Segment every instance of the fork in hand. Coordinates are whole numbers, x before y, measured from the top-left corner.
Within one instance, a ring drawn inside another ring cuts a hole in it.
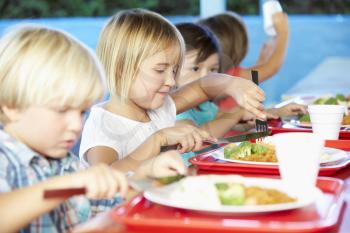
[[[258,132],[264,132],[268,131],[268,126],[266,121],[262,121],[262,120],[257,119],[255,120],[256,130]],[[257,85],[259,85],[258,75],[258,71],[254,70],[251,71],[252,81]],[[263,138],[260,138],[256,140],[262,142],[263,140]]]

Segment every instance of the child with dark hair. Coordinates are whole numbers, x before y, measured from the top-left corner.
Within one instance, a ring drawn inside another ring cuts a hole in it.
[[[211,73],[218,73],[220,70],[220,48],[217,40],[214,34],[209,29],[193,23],[183,23],[175,25],[184,38],[186,50],[183,68],[181,71],[179,76],[176,80],[176,85],[179,88],[189,83],[199,79]],[[220,113],[217,107],[212,101],[207,101],[178,115],[177,116],[177,120],[190,120],[209,132],[213,137],[221,137],[241,120],[245,112],[242,108],[237,108],[232,112]]]
[[[249,67],[241,67],[241,63],[247,54],[248,48],[248,34],[244,23],[240,15],[234,12],[229,11],[224,13],[219,14],[200,20],[198,24],[208,27],[218,38],[222,51],[220,58],[221,59],[222,71],[230,75],[240,77],[251,80],[251,70],[257,70],[259,73],[259,82],[262,82],[270,78],[277,73],[283,63],[285,55],[287,50],[289,30],[288,25],[288,15],[282,12],[274,14],[272,19],[276,29],[277,35],[269,41],[266,41],[261,49],[260,55],[256,63]],[[306,111],[304,106],[292,103],[281,108],[273,108],[268,110],[269,116],[273,118],[299,114]],[[217,102],[220,109],[224,111],[228,111],[237,105],[232,97],[226,97]]]

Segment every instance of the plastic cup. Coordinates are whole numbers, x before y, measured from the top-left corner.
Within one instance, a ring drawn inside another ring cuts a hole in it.
[[[310,115],[310,118],[313,132],[321,137],[326,140],[336,140],[338,139],[342,121],[345,110],[345,107],[342,105],[308,105],[308,111]]]
[[[273,142],[276,148],[276,153],[278,161],[279,169],[282,181],[290,193],[298,196],[306,193],[311,192],[315,189],[321,155],[324,145],[324,140],[317,135],[310,133],[283,133],[279,134],[273,135]]]
[[[266,0],[263,5],[263,15],[264,29],[266,34],[270,36],[275,36],[276,34],[276,30],[275,30],[272,18],[273,15],[278,12],[282,12],[282,8],[280,4],[277,0]]]

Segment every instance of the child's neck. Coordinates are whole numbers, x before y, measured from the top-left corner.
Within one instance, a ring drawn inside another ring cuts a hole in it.
[[[123,103],[116,98],[115,97],[111,97],[107,104],[104,107],[106,110],[113,113],[130,119],[133,120],[141,122],[149,122],[150,120],[146,109],[144,109],[137,105],[132,101],[127,99],[125,103]]]

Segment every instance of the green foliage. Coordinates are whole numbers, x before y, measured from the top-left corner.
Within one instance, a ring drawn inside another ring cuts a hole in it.
[[[175,0],[177,1],[169,0],[120,0],[116,1],[108,0],[73,0],[75,1],[67,0],[0,0],[0,18],[29,18],[52,17],[92,16],[109,16],[122,9],[137,8],[142,8],[152,10],[164,15],[199,15],[199,0]]]
[[[122,9],[137,8],[143,8],[158,12],[163,15],[199,15],[199,6],[200,0],[73,0],[0,0],[0,18],[29,18],[52,17],[92,16],[109,16]],[[280,0],[284,10],[290,14],[350,14],[350,0],[315,0],[311,1],[289,0]],[[243,15],[255,14],[259,14],[259,0],[227,0],[227,9],[231,10]]]

